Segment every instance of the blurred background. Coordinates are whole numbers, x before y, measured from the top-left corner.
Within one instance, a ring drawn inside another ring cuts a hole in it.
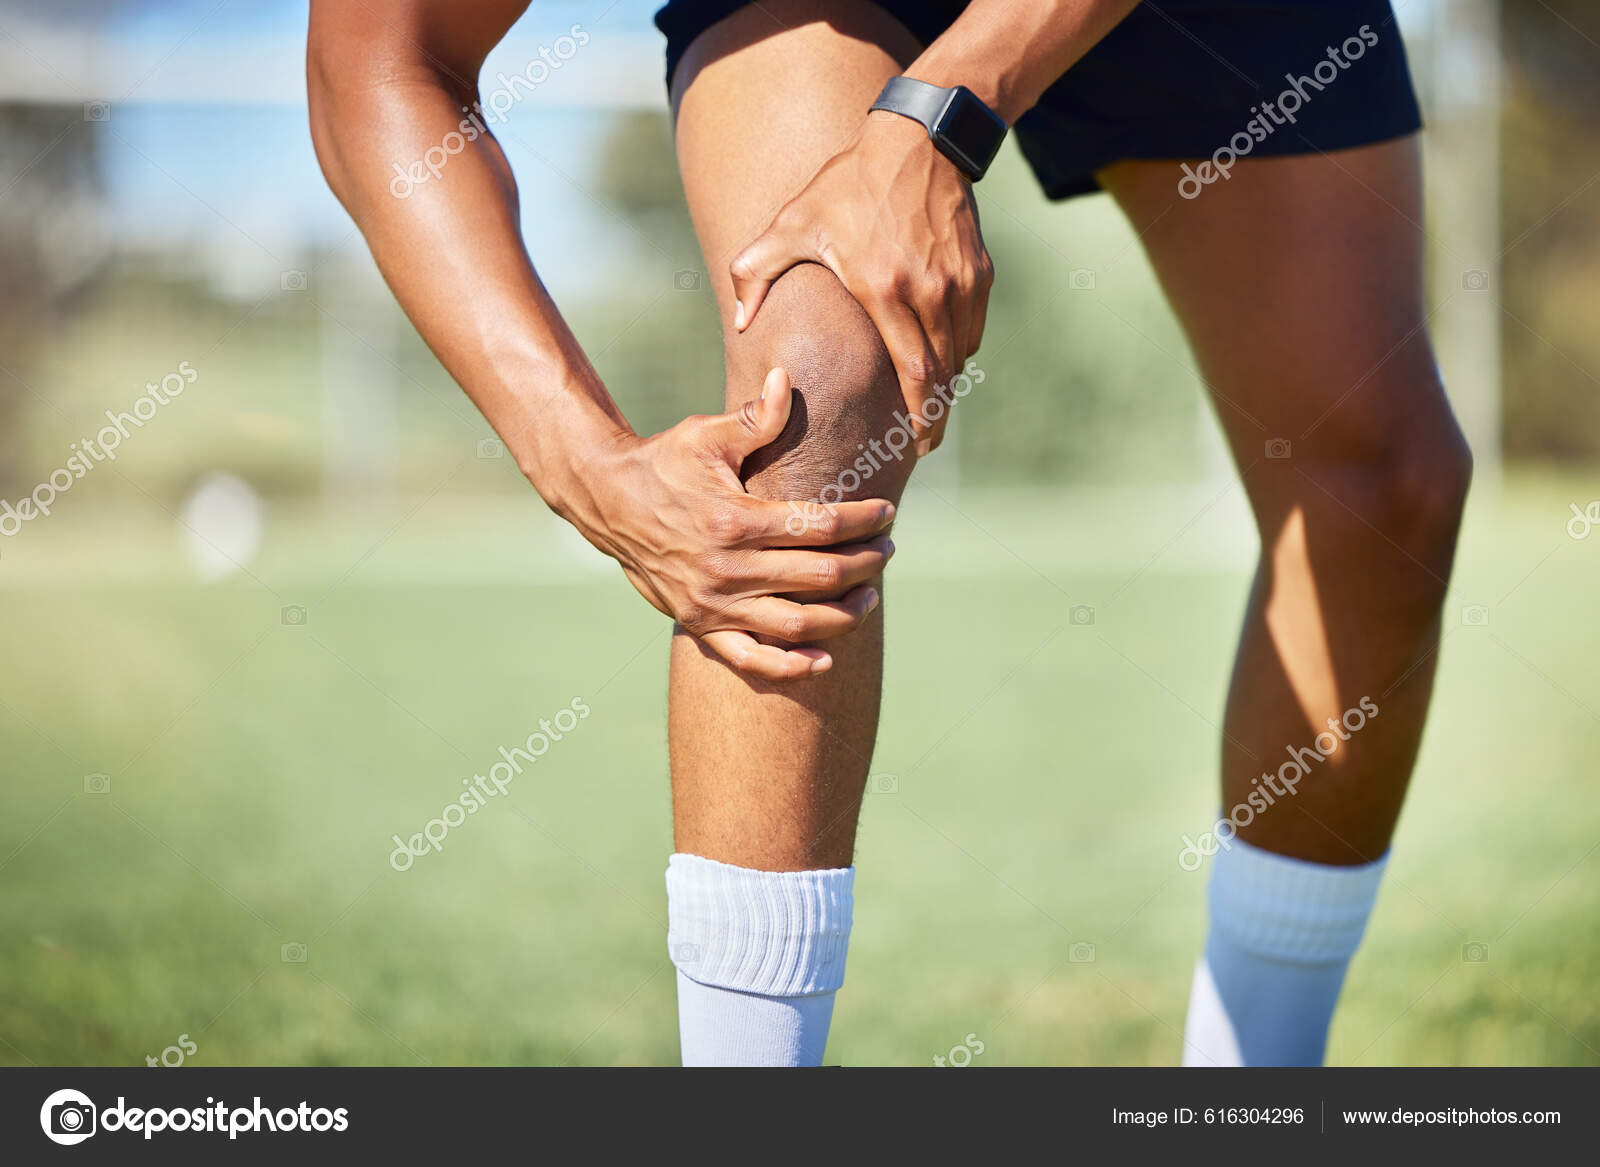
[[[0,1064],[671,1064],[677,1042],[661,875],[670,846],[664,720],[666,624],[595,551],[551,517],[394,305],[314,163],[303,100],[304,0],[0,1],[0,497],[15,503],[56,476],[50,514],[0,519]],[[1010,146],[983,189],[984,230],[998,269],[978,389],[910,487],[899,524],[883,728],[863,820],[850,988],[840,996],[829,1061],[927,1066],[976,1035],[974,1064],[1173,1064],[1203,920],[1204,875],[1179,868],[1181,840],[1210,826],[1222,700],[1257,539],[1191,362],[1133,236],[1104,196],[1049,206]],[[1382,899],[1335,1024],[1329,1061],[1347,1064],[1600,1063],[1600,799],[1596,593],[1600,507],[1600,14],[1580,0],[1404,0],[1396,5],[1427,113],[1433,319],[1442,365],[1479,463],[1446,629],[1436,705]],[[675,176],[651,0],[538,0],[485,72],[519,71],[577,23],[591,39],[496,129],[520,179],[528,248],[612,391],[641,432],[719,407],[722,360],[713,300]],[[390,854],[495,761],[577,697],[593,712],[486,808],[400,872]],[[114,461],[82,460],[80,448],[155,384],[167,400],[123,427]]]

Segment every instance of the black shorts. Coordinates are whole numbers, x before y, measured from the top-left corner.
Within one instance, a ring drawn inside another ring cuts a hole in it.
[[[1061,199],[1099,189],[1093,173],[1119,160],[1213,159],[1222,167],[1239,158],[1308,154],[1375,143],[1415,132],[1422,123],[1398,27],[1388,0],[1163,0],[1158,4],[1142,4],[1054,84],[1014,126],[1015,137],[1048,197]],[[685,50],[700,33],[744,5],[747,0],[668,0],[654,21],[667,38],[667,84]],[[926,45],[956,20],[967,0],[877,0]],[[1216,166],[1198,168],[1201,182],[1218,178]]]

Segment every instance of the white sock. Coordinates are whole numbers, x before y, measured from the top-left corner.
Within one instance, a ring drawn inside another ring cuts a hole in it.
[[[767,872],[738,867],[688,854],[673,854],[666,873],[669,918],[668,947],[677,972],[681,1053],[684,1066],[820,1066],[837,990],[842,984],[853,908],[853,867],[799,872]]]
[[[1214,860],[1209,890],[1210,924],[1204,955],[1195,972],[1185,1034],[1184,1066],[1259,1066],[1318,1065],[1322,1062],[1329,1025],[1349,963],[1362,938],[1388,856],[1356,868],[1331,866],[1277,855],[1235,839]]]

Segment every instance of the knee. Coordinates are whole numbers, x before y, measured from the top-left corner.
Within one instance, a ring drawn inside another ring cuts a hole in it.
[[[1431,423],[1403,427],[1356,485],[1354,507],[1376,530],[1443,577],[1448,577],[1472,474],[1472,454],[1454,418],[1447,415]]]
[[[1328,550],[1374,574],[1393,575],[1391,583],[1409,592],[1414,589],[1430,606],[1440,602],[1450,573],[1472,472],[1472,454],[1446,403],[1442,388],[1435,382],[1422,393],[1412,384],[1387,395],[1383,386],[1375,386],[1375,397],[1430,404],[1412,415],[1345,419],[1308,443],[1304,459],[1297,448],[1291,461],[1311,480],[1294,491],[1296,501],[1309,515],[1321,513]]]
[[[728,352],[729,405],[754,395],[770,367],[784,367],[794,387],[794,404],[789,423],[779,440],[747,460],[742,473],[751,492],[768,498],[830,502],[866,497],[898,500],[915,459],[910,429],[901,430],[902,398],[892,361],[871,319],[831,272],[815,263],[794,267],[772,286],[752,327],[730,341]]]
[[[1449,424],[1416,436],[1416,442],[1391,463],[1385,465],[1379,476],[1377,510],[1387,523],[1383,529],[1399,532],[1401,544],[1415,546],[1448,567],[1454,551],[1472,475],[1473,457],[1462,433],[1451,418]]]

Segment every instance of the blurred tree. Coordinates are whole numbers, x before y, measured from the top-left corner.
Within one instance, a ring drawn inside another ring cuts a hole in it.
[[[664,111],[638,110],[613,116],[594,166],[593,189],[629,223],[637,239],[634,273],[619,283],[604,305],[586,305],[574,311],[574,324],[608,386],[635,428],[644,434],[667,428],[690,414],[721,411],[722,403],[722,345],[711,282],[718,274],[705,271],[679,178],[670,122]]]
[[[20,440],[19,410],[30,389],[46,394],[49,387],[32,384],[31,369],[42,344],[76,310],[104,270],[109,251],[97,163],[99,107],[0,103],[0,238],[0,481],[10,484],[19,476]]]
[[[619,114],[613,119],[595,168],[598,190],[615,208],[634,218],[660,217],[681,232],[692,232],[676,161],[671,124],[663,111],[639,110]]]
[[[1512,456],[1592,459],[1600,455],[1600,330],[1595,326],[1600,304],[1600,9],[1590,0],[1504,0],[1501,5],[1506,84],[1503,129],[1503,277],[1505,390],[1503,412],[1505,452]]]

